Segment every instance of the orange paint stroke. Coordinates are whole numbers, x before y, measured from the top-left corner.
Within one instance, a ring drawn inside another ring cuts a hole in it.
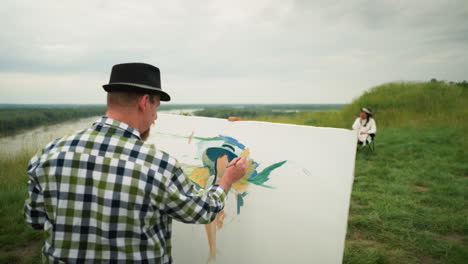
[[[191,144],[194,134],[194,131],[191,131],[193,132],[189,135],[188,140],[188,144]]]
[[[214,222],[205,225],[206,232],[208,237],[209,250],[209,254],[207,262],[213,261],[216,260],[216,226]]]
[[[217,230],[220,230],[223,226],[223,222],[226,215],[224,211],[225,210],[221,210],[215,218],[215,220],[209,224],[206,224],[205,227],[208,239],[209,249],[209,254],[207,262],[214,261],[216,260],[217,247],[216,238]]]
[[[240,121],[243,119],[241,117],[237,117],[231,116],[227,119],[230,121]]]

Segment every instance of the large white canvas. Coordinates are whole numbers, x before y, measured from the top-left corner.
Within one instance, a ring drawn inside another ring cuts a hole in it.
[[[260,163],[260,168],[287,159],[285,164],[272,172],[267,183],[275,189],[251,185],[240,213],[236,213],[237,201],[229,194],[226,206],[227,215],[222,229],[217,232],[217,255],[214,263],[341,263],[343,254],[356,150],[356,133],[350,130],[246,121],[231,122],[221,119],[160,114],[148,140],[159,148],[168,152],[182,163],[196,165],[202,163],[197,155],[201,143],[195,137],[207,138],[222,135],[233,137],[250,149],[250,156]],[[208,243],[204,225],[192,225],[174,222],[173,231],[173,255],[175,263],[206,263],[208,258]]]

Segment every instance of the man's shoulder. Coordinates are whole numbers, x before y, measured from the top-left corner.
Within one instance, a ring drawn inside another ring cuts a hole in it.
[[[56,139],[52,141],[43,149],[44,153],[47,153],[56,150],[56,149],[66,145],[75,144],[85,135],[90,133],[92,130],[88,128],[71,133],[67,134],[60,138]]]
[[[146,152],[147,158],[146,156],[146,161],[161,168],[172,170],[173,167],[175,167],[179,166],[177,159],[165,151],[160,149],[155,145],[147,142],[143,142],[141,150]]]
[[[90,129],[84,129],[74,133],[68,134],[60,138],[55,139],[48,143],[45,147],[41,149],[31,158],[29,162],[28,169],[30,169],[46,159],[51,155],[52,155],[57,152],[64,146],[75,140],[79,137],[80,137]]]

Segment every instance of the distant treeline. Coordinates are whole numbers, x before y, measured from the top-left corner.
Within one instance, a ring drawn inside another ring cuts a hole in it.
[[[87,105],[74,106],[54,105],[0,105],[0,134],[1,136],[13,134],[21,130],[30,129],[42,125],[48,125],[74,119],[102,115],[105,113],[105,106]]]
[[[94,116],[104,115],[106,109],[106,105],[42,105],[0,104],[0,136],[10,135],[22,130],[29,129],[39,126],[53,124],[75,119]],[[200,116],[224,118],[231,116],[236,116],[253,118],[262,115],[287,115],[292,114],[297,111],[301,111],[327,109],[339,109],[344,105],[338,104],[281,104],[277,105],[271,104],[267,105],[243,104],[168,104],[162,104],[159,108],[160,111],[182,109],[202,109],[194,112],[195,115]]]
[[[205,105],[202,110],[195,111],[194,115],[200,116],[222,118],[227,118],[231,116],[245,117],[252,118],[259,116],[266,115],[292,115],[297,112],[304,111],[318,110],[339,109],[344,105],[340,104],[287,104],[251,105],[248,104],[244,105]]]
[[[161,110],[184,109],[195,109],[230,108],[258,109],[262,109],[271,110],[273,109],[278,110],[280,109],[285,110],[307,110],[330,109],[334,109],[339,108],[343,106],[343,104],[173,104],[169,103],[169,104],[164,103],[158,108]]]

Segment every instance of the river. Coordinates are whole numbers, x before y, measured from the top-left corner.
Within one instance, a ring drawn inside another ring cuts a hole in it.
[[[100,116],[95,116],[61,123],[53,125],[41,126],[18,134],[13,136],[1,137],[0,140],[0,157],[13,156],[19,153],[28,152],[34,152],[44,147],[45,145],[53,140],[83,129],[90,127]],[[172,109],[174,110],[160,111],[160,113],[169,114],[182,114],[187,113],[191,114],[200,109]]]
[[[23,152],[27,152],[36,151],[43,147],[48,143],[55,139],[59,138],[65,135],[90,127],[92,123],[97,120],[100,116],[95,116],[61,123],[53,125],[41,126],[19,134],[0,138],[0,156],[4,156],[6,155],[11,156]]]

